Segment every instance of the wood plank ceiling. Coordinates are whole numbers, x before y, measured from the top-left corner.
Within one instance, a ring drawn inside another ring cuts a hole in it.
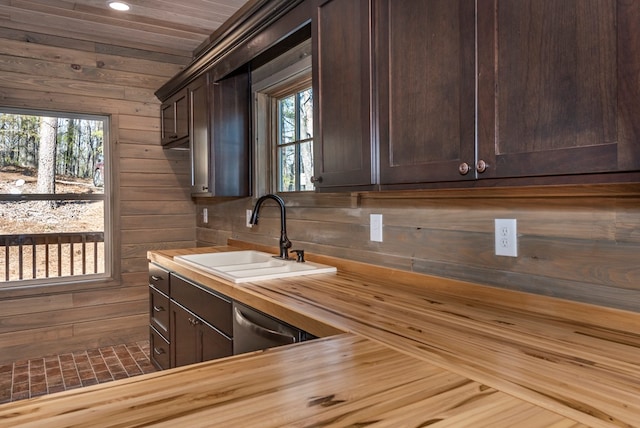
[[[32,37],[34,41],[42,42],[46,37],[50,44],[62,44],[62,40],[73,40],[79,42],[91,42],[105,46],[115,46],[132,49],[131,56],[137,56],[134,52],[148,52],[163,55],[165,60],[174,59],[170,62],[187,63],[208,39],[213,32],[248,1],[244,0],[121,0],[130,5],[131,9],[127,12],[120,12],[110,9],[106,0],[0,0],[0,37],[10,38],[11,34],[28,34],[27,38]],[[59,41],[54,43],[52,39]]]

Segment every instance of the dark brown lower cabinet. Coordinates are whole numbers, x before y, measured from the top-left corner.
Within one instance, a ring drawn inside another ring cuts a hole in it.
[[[171,348],[169,343],[161,334],[156,331],[154,327],[150,327],[150,360],[155,367],[159,369],[167,369],[171,367],[170,352]]]
[[[170,317],[169,324],[171,348],[171,368],[218,358],[229,356],[233,354],[232,332],[232,305],[231,300],[200,285],[175,275],[171,274],[170,279]]]
[[[149,337],[150,345],[150,360],[157,368],[162,369],[171,368],[171,363],[170,357],[169,312],[170,303],[169,292],[170,273],[159,266],[153,264],[149,264],[149,315],[150,333]]]
[[[232,346],[232,339],[226,336],[195,314],[176,302],[172,300],[170,309],[171,315],[172,366],[176,367],[223,357],[232,355],[233,351]]]
[[[154,264],[149,264],[149,290],[150,360],[159,369],[165,369],[233,355],[232,306],[231,299],[178,276]]]

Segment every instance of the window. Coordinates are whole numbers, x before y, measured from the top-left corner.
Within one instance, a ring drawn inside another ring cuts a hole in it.
[[[110,252],[108,205],[110,188],[107,150],[108,118],[99,116],[79,115],[36,111],[0,109],[0,287],[44,282],[48,284],[83,279],[106,277],[110,275]]]
[[[258,195],[275,192],[298,192],[315,190],[311,180],[313,175],[313,110],[311,40],[309,39],[252,71],[252,89],[255,101],[253,109],[254,122],[253,127],[256,144],[254,148],[254,194]]]
[[[277,99],[276,119],[278,132],[276,143],[277,173],[277,191],[281,192],[314,190],[314,186],[311,180],[313,173],[313,100],[311,88],[307,88]]]

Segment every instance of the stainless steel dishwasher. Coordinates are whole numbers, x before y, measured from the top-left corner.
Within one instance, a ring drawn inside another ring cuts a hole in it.
[[[316,337],[306,332],[240,303],[233,302],[233,351],[234,355],[304,341],[316,338]]]

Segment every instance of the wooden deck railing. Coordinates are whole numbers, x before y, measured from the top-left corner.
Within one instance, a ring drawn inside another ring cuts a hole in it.
[[[4,256],[4,273],[0,268],[0,281],[5,281],[55,277],[104,272],[104,232],[83,232],[81,233],[23,234],[15,235],[0,235],[0,257]],[[29,271],[31,271],[30,277],[26,277]]]

